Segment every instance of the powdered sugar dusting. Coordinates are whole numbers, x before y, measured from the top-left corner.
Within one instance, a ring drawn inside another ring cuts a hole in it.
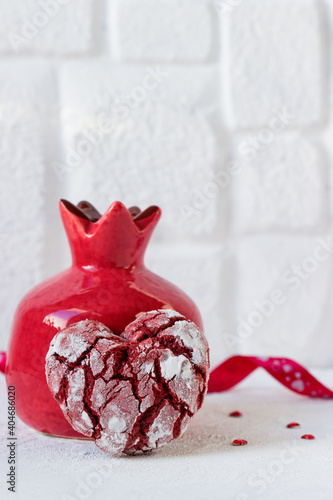
[[[59,332],[53,339],[46,357],[47,359],[54,354],[57,354],[62,357],[67,358],[69,362],[74,363],[81,356],[98,337],[104,337],[108,338],[113,336],[108,328],[100,322],[86,320],[75,324]]]
[[[125,419],[117,417],[115,415],[109,418],[108,422],[107,429],[111,432],[121,433],[126,431],[127,427],[127,425]]]
[[[166,402],[158,415],[155,420],[149,431],[148,435],[149,439],[149,447],[152,449],[165,445],[170,441],[169,437],[173,430],[175,423],[179,417],[179,414],[167,400]]]
[[[192,373],[190,370],[192,366],[185,356],[181,355],[176,357],[170,350],[165,350],[162,355],[163,359],[160,360],[161,376],[166,380],[170,380],[177,375],[180,374],[186,379],[191,377]]]
[[[162,309],[157,312],[159,312],[163,311],[163,313],[168,319],[177,318],[183,318],[185,319],[183,315],[182,315],[178,312],[174,310],[170,309]]]
[[[51,356],[52,354],[56,353],[63,357],[68,358],[69,362],[75,362],[81,355],[89,346],[89,343],[84,340],[79,334],[70,336],[65,333],[60,333],[55,337],[47,356]]]
[[[90,365],[92,372],[94,376],[98,375],[103,369],[105,366],[102,358],[102,354],[96,349],[91,352],[90,357]]]
[[[165,330],[164,334],[173,336],[177,339],[181,340],[184,346],[192,350],[192,360],[195,364],[199,365],[204,364],[208,362],[208,345],[206,339],[202,333],[194,323],[185,320],[177,322],[171,327]]]
[[[68,391],[67,402],[68,406],[73,405],[77,402],[81,402],[82,401],[85,383],[85,375],[83,369],[78,368],[71,372],[68,376]]]
[[[92,422],[88,414],[84,411],[83,411],[81,415],[81,419],[86,423],[88,428],[91,429],[93,426]]]

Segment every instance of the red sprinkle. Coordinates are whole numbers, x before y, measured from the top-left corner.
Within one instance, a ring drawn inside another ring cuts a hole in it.
[[[316,438],[312,435],[310,434],[304,434],[304,435],[300,437],[303,439],[311,440]]]
[[[231,417],[238,417],[242,416],[242,413],[239,411],[236,411],[232,412],[228,415]]]
[[[245,440],[241,439],[235,439],[232,443],[232,445],[237,446],[243,446],[249,443]]]
[[[292,422],[290,423],[285,427],[290,428],[299,427],[300,425],[300,424],[296,422]]]

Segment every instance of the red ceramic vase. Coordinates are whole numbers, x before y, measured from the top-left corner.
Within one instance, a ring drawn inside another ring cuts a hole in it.
[[[20,304],[16,313],[7,360],[6,370],[7,384],[16,387],[16,408],[18,416],[28,425],[41,432],[57,436],[70,437],[83,437],[75,431],[65,419],[58,405],[52,396],[46,382],[45,371],[45,357],[52,339],[58,331],[84,319],[92,319],[102,322],[116,334],[120,334],[128,324],[143,312],[155,309],[167,308],[175,309],[202,328],[202,322],[198,309],[190,298],[175,286],[146,269],[144,262],[144,253],[152,233],[161,215],[161,209],[153,206],[142,212],[136,206],[129,209],[119,202],[114,202],[102,217],[88,202],[81,202],[76,206],[62,199],[59,206],[71,249],[73,263],[69,269],[42,283],[27,294]]]

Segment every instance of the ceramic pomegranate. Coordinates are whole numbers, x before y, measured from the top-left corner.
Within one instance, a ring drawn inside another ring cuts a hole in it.
[[[84,437],[72,428],[63,415],[61,410],[53,398],[47,385],[45,374],[45,358],[51,341],[57,332],[73,324],[86,319],[101,322],[119,336],[126,326],[144,312],[156,309],[175,309],[202,329],[202,322],[198,309],[190,298],[178,288],[148,270],[144,264],[144,254],[149,240],[161,214],[160,208],[153,206],[141,212],[136,206],[128,209],[120,202],[114,202],[103,216],[89,202],[81,202],[76,206],[65,200],[60,200],[60,210],[72,252],[72,267],[35,287],[21,302],[16,313],[7,359],[6,370],[7,384],[16,387],[16,408],[18,416],[27,424],[37,430],[52,435],[68,437]]]

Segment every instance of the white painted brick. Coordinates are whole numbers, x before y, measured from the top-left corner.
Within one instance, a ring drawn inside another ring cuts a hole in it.
[[[208,120],[212,113],[212,104],[216,98],[213,91],[216,78],[216,68],[167,68],[168,76],[164,77],[155,89],[148,91],[141,102],[128,101],[128,95],[134,90],[141,96],[142,82],[154,66],[147,68],[129,66],[107,65],[101,60],[91,64],[84,63],[66,66],[61,79],[63,117],[62,115],[64,154],[69,146],[77,151],[85,130],[99,128],[99,118],[103,111],[114,117],[115,102],[120,99],[127,111],[127,118],[119,117],[110,133],[102,134],[101,143],[90,147],[89,155],[78,158],[78,166],[63,176],[69,186],[68,195],[74,202],[86,198],[97,204],[100,210],[105,210],[113,200],[118,199],[129,205],[137,204],[143,207],[156,203],[165,211],[157,233],[168,239],[172,233],[182,237],[187,234],[212,233],[218,221],[218,197],[214,197],[204,208],[188,219],[182,213],[184,204],[192,206],[195,189],[200,189],[213,175],[216,162],[216,149],[215,138]],[[203,98],[205,88],[210,88],[210,94]],[[64,162],[68,165],[65,153]]]
[[[214,366],[218,364],[231,354],[229,347],[223,337],[223,332],[231,331],[233,291],[232,273],[233,269],[233,258],[227,249],[219,247],[205,247],[199,244],[195,246],[187,245],[182,246],[162,245],[152,245],[148,248],[146,262],[147,268],[178,286],[192,298],[200,310],[204,323],[205,332],[210,345],[211,365]]]
[[[63,54],[80,53],[92,49],[93,9],[93,0],[11,0],[10,2],[2,2],[1,6],[0,45],[0,52],[18,53],[23,52],[34,52]]]
[[[333,297],[331,279],[333,269],[332,254],[326,253],[323,246],[319,254],[323,261],[309,260],[318,245],[317,238],[276,236],[249,237],[240,243],[239,250],[239,270],[238,319],[248,322],[250,314],[259,309],[255,301],[261,302],[268,299],[273,289],[281,290],[285,298],[285,303],[275,306],[270,315],[266,316],[258,326],[247,329],[247,334],[243,332],[244,342],[237,343],[244,354],[284,356],[293,358],[310,366],[331,364],[333,360],[332,314],[326,318],[327,309],[333,309],[329,299]],[[298,279],[292,266],[299,266],[303,277]]]
[[[321,26],[317,2],[313,0],[269,0],[247,0],[236,7],[228,14],[222,17],[222,29],[225,36],[223,58],[225,66],[225,76],[228,80],[230,96],[226,95],[225,100],[230,103],[230,123],[235,127],[265,126],[276,110],[285,106],[296,115],[292,126],[306,126],[319,123],[323,118],[324,75],[322,70],[325,48],[321,42]]]
[[[205,0],[115,0],[114,5],[110,10],[112,44],[114,48],[115,55],[121,59],[134,60],[179,61],[201,61],[210,57],[212,42],[212,14]]]
[[[20,63],[1,63],[0,68],[1,119],[0,124],[1,145],[0,150],[0,163],[1,177],[0,198],[1,212],[0,231],[2,255],[0,266],[1,284],[0,299],[1,319],[0,338],[1,348],[6,347],[14,312],[23,294],[41,279],[44,269],[44,257],[43,253],[45,233],[44,193],[45,188],[44,173],[44,134],[48,104],[54,94],[52,77],[50,72],[33,63],[27,64],[21,61]]]
[[[321,135],[321,141],[323,142],[329,161],[329,179],[330,205],[331,221],[333,217],[333,192],[332,188],[333,184],[333,167],[332,163],[333,153],[333,143],[332,139],[333,135],[333,63],[333,2],[330,0],[325,0],[323,7],[325,8],[324,13],[326,21],[328,25],[326,41],[327,43],[329,55],[329,69],[328,73],[329,81],[327,86],[329,90],[328,109],[328,115],[329,119],[328,126],[323,131]]]
[[[271,142],[267,144],[258,141],[258,135],[254,134],[248,135],[240,135],[235,141],[235,150],[234,157],[239,163],[239,173],[231,179],[231,196],[233,219],[233,227],[236,232],[250,233],[254,231],[308,229],[319,227],[325,222],[325,212],[328,206],[325,193],[326,179],[322,156],[314,145],[297,133],[291,133],[280,135],[271,135]]]

